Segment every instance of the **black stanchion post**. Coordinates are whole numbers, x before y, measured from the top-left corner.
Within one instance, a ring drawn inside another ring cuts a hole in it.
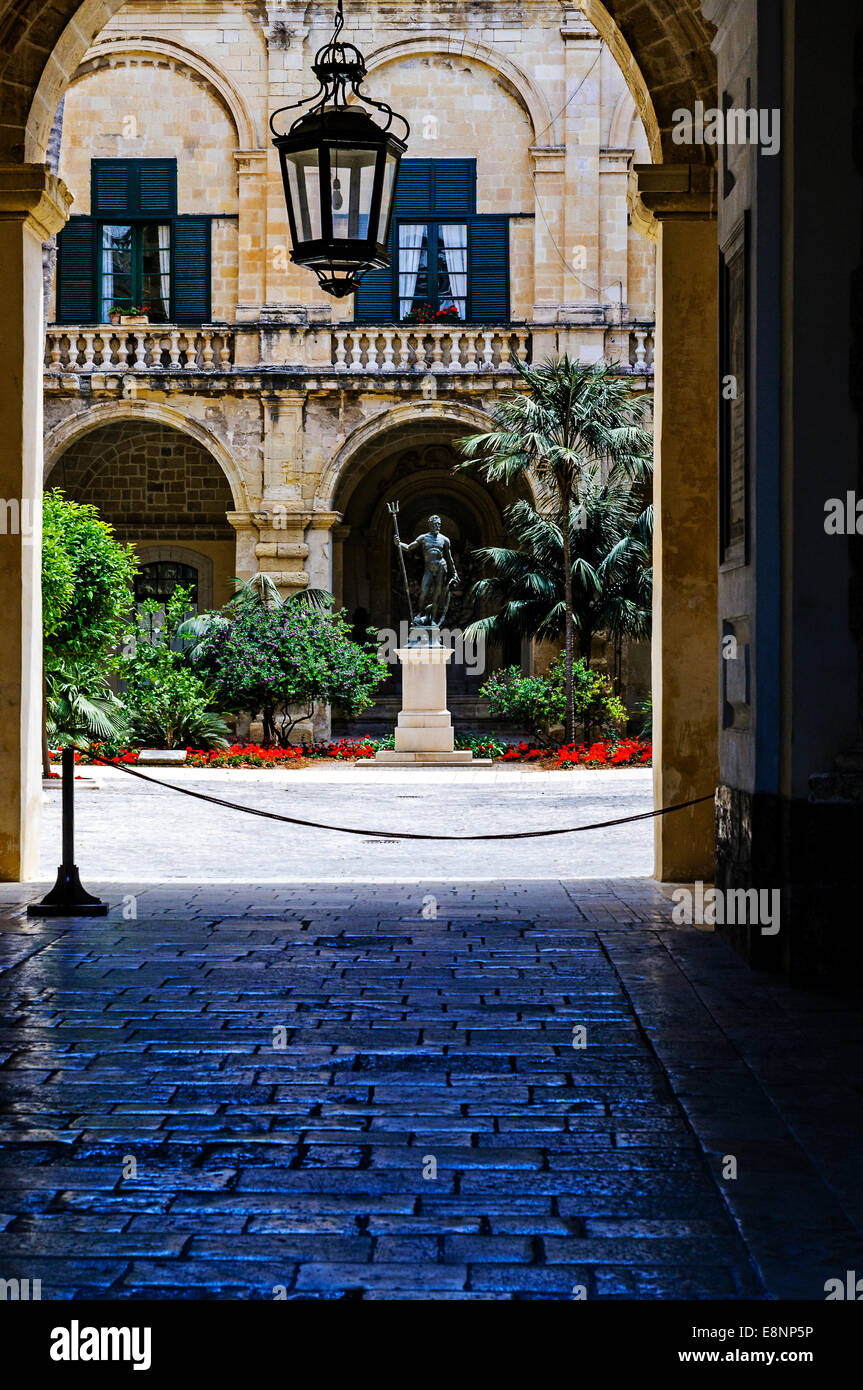
[[[29,917],[100,916],[108,914],[108,905],[86,892],[80,881],[78,869],[74,862],[74,747],[64,747],[62,751],[62,862],[58,869],[55,885],[42,901],[28,906],[27,913]]]

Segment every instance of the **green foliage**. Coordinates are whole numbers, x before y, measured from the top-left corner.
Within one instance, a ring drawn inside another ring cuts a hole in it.
[[[140,606],[133,648],[122,660],[132,736],[146,746],[169,749],[193,746],[197,748],[228,747],[229,730],[214,708],[214,690],[188,663],[178,632],[191,607],[191,590],[178,586],[167,603],[163,618],[161,606],[151,599]]]
[[[456,736],[455,741],[456,749],[471,751],[474,757],[483,760],[499,758],[503,757],[509,745],[501,740],[494,733],[483,736],[474,736],[467,739]]]
[[[64,668],[80,681],[95,671],[105,673],[117,667],[113,655],[125,633],[133,601],[131,585],[138,568],[133,547],[116,542],[111,526],[99,518],[96,507],[69,502],[60,490],[54,489],[44,495],[42,561],[43,611],[46,669]]]
[[[70,668],[55,666],[46,672],[46,729],[49,741],[60,746],[72,746],[82,749],[88,748],[94,741],[119,741],[124,737],[127,727],[126,710],[110,687],[103,673],[91,667],[79,665]]]
[[[650,636],[652,579],[651,554],[653,512],[636,489],[624,480],[597,476],[584,479],[581,504],[570,508],[571,613],[580,655],[589,660],[597,633],[619,638],[638,639]],[[513,544],[505,547],[489,547],[477,552],[489,565],[492,572],[473,587],[475,599],[495,610],[466,629],[467,639],[482,634],[488,643],[514,637],[541,637],[559,639],[565,635],[565,585],[562,528],[522,500],[509,508],[506,516]]]
[[[634,707],[634,712],[642,717],[642,723],[638,735],[639,739],[652,740],[652,723],[653,719],[652,700],[652,695],[648,695],[644,701],[637,703]]]
[[[564,656],[560,655],[552,664],[546,676],[524,676],[517,666],[494,673],[481,689],[480,694],[489,701],[491,716],[512,720],[524,726],[541,742],[549,743],[552,728],[563,723],[566,707],[566,677]],[[625,707],[615,694],[607,677],[591,669],[582,658],[573,662],[573,696],[576,721],[582,728],[585,739],[589,739],[593,729],[598,727],[603,735],[611,735],[621,727],[626,718]]]
[[[495,672],[481,688],[480,695],[488,700],[492,717],[508,719],[526,728],[533,734],[547,742],[550,729],[563,720],[565,711],[565,694],[558,685],[541,676],[525,676],[517,666]]]
[[[274,601],[263,583],[244,587],[220,613],[207,614],[195,625],[185,624],[180,633],[194,638],[193,663],[214,686],[220,709],[263,714],[265,747],[276,741],[287,747],[295,724],[312,717],[316,701],[336,705],[352,718],[373,703],[374,691],[386,678],[389,670],[372,649],[353,643],[344,614],[329,611],[330,595],[323,596],[327,607],[322,610],[318,602]]]
[[[510,509],[508,520],[516,535],[516,549],[497,548],[483,552],[496,569],[493,578],[474,587],[474,598],[498,600],[501,606],[493,617],[472,626],[472,634],[483,626],[487,636],[543,635],[554,629],[564,635],[566,668],[566,738],[574,737],[574,637],[578,630],[581,654],[589,659],[592,639],[600,629],[623,631],[623,625],[638,623],[641,605],[632,593],[621,593],[616,604],[603,601],[609,583],[650,567],[648,561],[636,558],[648,525],[642,497],[652,468],[652,437],[643,424],[648,401],[634,396],[627,381],[608,363],[584,364],[564,356],[533,366],[514,361],[523,389],[504,398],[493,408],[494,429],[459,441],[465,458],[462,468],[479,467],[487,481],[512,485],[531,480],[541,499],[536,511],[524,500]],[[534,542],[543,550],[532,565]],[[608,617],[615,617],[617,629],[607,626]]]

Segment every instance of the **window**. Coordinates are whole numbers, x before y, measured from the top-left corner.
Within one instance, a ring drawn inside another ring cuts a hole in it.
[[[91,216],[71,218],[58,237],[57,323],[106,323],[112,306],[128,309],[146,305],[151,323],[203,323],[210,319],[210,217],[177,215],[177,160],[99,160],[91,161]]]
[[[399,318],[404,319],[413,313],[420,313],[427,306],[435,312],[453,311],[463,321],[467,316],[468,256],[468,228],[466,223],[420,223],[398,222],[398,270]]]
[[[101,254],[100,319],[105,323],[112,308],[121,307],[125,312],[135,307],[144,309],[153,323],[170,322],[171,298],[171,227],[169,223],[151,223],[124,225],[106,223],[101,225]]]
[[[193,566],[173,561],[154,561],[141,565],[134,581],[134,595],[136,604],[140,604],[147,600],[154,600],[161,604],[166,604],[178,586],[192,589],[191,599],[193,604],[197,605],[198,597],[198,571]]]
[[[505,217],[476,214],[476,160],[402,160],[390,246],[391,268],[366,274],[354,302],[357,322],[384,323],[403,321],[430,309],[431,314],[455,310],[459,319],[477,323],[507,323],[509,319],[509,220]]]

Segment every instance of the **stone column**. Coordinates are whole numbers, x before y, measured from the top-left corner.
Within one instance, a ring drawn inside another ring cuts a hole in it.
[[[255,547],[256,569],[269,575],[285,596],[309,586],[309,574],[303,565],[309,554],[309,547],[303,538],[307,515],[298,504],[277,504],[256,513],[255,519],[259,532],[259,538]]]
[[[657,809],[714,792],[718,781],[719,641],[717,610],[717,513],[718,321],[717,254],[713,170],[701,165],[637,165],[640,219],[653,225],[657,242],[657,304],[654,503],[655,507],[653,648],[654,788]],[[708,803],[655,820],[656,877],[662,881],[711,880],[714,868],[714,804]]]
[[[346,525],[335,525],[332,532],[333,541],[332,548],[332,589],[336,608],[342,608],[344,604],[344,543],[350,535],[351,527]]]
[[[266,295],[267,210],[268,150],[240,150],[234,154],[238,178],[238,289],[237,322],[252,322],[258,320]]]
[[[599,212],[603,233],[600,251],[599,278],[602,299],[617,302],[618,296],[621,307],[628,304],[628,238],[627,199],[632,152],[628,150],[606,149],[599,153]]]
[[[236,532],[236,555],[234,575],[241,580],[251,579],[258,570],[256,551],[259,536],[259,532],[255,517],[252,513],[240,512],[228,512],[226,518]]]
[[[559,305],[563,302],[564,269],[560,253],[554,244],[563,247],[565,235],[563,196],[564,188],[566,153],[564,147],[532,147],[530,151],[534,180],[536,204],[534,264],[535,268],[534,305],[533,318],[539,324],[557,321]]]
[[[37,875],[41,809],[41,709],[42,630],[41,615],[42,381],[44,342],[42,276],[42,246],[66,222],[71,196],[63,183],[42,164],[0,165],[0,264],[3,268],[3,292],[0,304],[0,439],[0,613],[0,785],[0,880],[26,880]]]
[[[341,513],[335,512],[314,514],[309,521],[306,536],[308,558],[307,567],[309,578],[309,587],[325,589],[334,594],[334,553],[336,548],[331,533],[341,519]]]
[[[581,306],[603,302],[600,278],[599,167],[600,145],[601,40],[590,22],[577,12],[568,12],[560,33],[564,41],[567,106],[564,113],[565,167],[564,200],[564,240],[561,245],[567,264],[564,268],[563,306]]]
[[[264,413],[264,502],[299,502],[302,480],[304,431],[303,420],[306,395],[304,391],[288,390],[262,391],[262,406]]]

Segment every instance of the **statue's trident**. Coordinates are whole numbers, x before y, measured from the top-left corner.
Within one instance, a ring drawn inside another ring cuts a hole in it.
[[[403,551],[401,545],[398,521],[400,505],[398,501],[387,503],[388,509],[393,518],[395,537],[398,544],[398,550],[406,595],[411,626],[413,625],[413,615],[411,599]]]

